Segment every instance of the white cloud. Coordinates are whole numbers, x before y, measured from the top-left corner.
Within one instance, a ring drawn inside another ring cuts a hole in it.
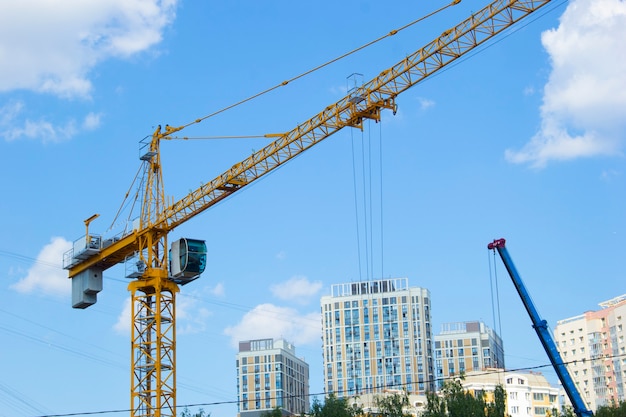
[[[283,338],[293,343],[297,346],[319,341],[320,333],[320,319],[318,311],[302,315],[297,310],[290,308],[277,306],[272,304],[261,304],[246,314],[238,324],[228,327],[224,331],[225,334],[231,337],[231,345],[234,347],[238,346],[239,341],[266,338]]]
[[[418,101],[420,105],[420,109],[423,110],[425,110],[434,106],[435,106],[435,102],[433,100],[422,97],[418,97]]]
[[[124,305],[116,323],[114,324],[113,328],[116,333],[121,334],[130,334],[131,316],[132,316],[131,305],[131,297],[127,297],[124,302]]]
[[[38,255],[34,264],[28,271],[26,276],[10,287],[21,293],[29,294],[33,293],[63,297],[71,295],[71,284],[66,271],[62,269],[62,264],[63,254],[70,249],[72,244],[68,241],[60,237],[53,237],[49,244],[45,245]]]
[[[552,69],[547,83],[544,88],[543,104],[541,110],[541,129],[520,151],[506,150],[506,158],[512,163],[528,163],[535,167],[542,167],[552,160],[568,160],[583,157],[620,154],[626,134],[626,55],[621,52],[626,34],[626,3],[618,0],[572,0],[561,17],[559,27],[542,33],[542,42],[551,59]]]
[[[198,294],[196,292],[188,293],[179,292],[176,296],[176,331],[178,335],[197,333],[203,332],[206,328],[206,324],[209,318],[212,314],[208,309],[200,305]],[[114,331],[119,334],[129,334],[131,328],[132,310],[131,299],[129,296],[125,301],[121,312],[118,316],[117,322],[113,326]]]
[[[0,63],[0,92],[22,89],[48,93],[63,97],[89,97],[92,89],[92,84],[88,77],[90,70],[99,63],[112,57],[127,57],[145,50],[161,41],[164,28],[168,26],[175,16],[176,0],[72,0],[64,1],[31,0],[15,2],[3,2],[0,17]]]
[[[82,131],[87,131],[96,129],[100,124],[101,114],[88,113],[83,120],[79,122],[74,119],[69,119],[63,124],[55,124],[43,118],[36,120],[22,117],[26,107],[22,101],[13,101],[0,108],[0,136],[7,141],[13,141],[21,139],[35,139],[45,143],[55,143],[64,141],[69,139]]]
[[[218,283],[212,288],[209,291],[211,295],[219,297],[224,297],[225,295],[225,288],[222,282]]]
[[[270,289],[273,295],[282,300],[294,301],[300,304],[308,304],[311,298],[316,296],[322,287],[322,282],[320,281],[310,282],[307,277],[301,276],[295,276],[284,282],[270,286]]]
[[[198,333],[205,330],[208,319],[212,314],[208,309],[200,305],[197,293],[182,292],[178,294],[176,304],[176,318],[177,334],[181,335],[186,334]]]

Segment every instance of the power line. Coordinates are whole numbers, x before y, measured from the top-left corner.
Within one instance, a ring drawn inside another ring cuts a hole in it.
[[[529,371],[553,366],[550,364],[544,364],[530,367],[524,367],[509,369],[495,369],[487,371],[473,373],[472,376],[477,376],[490,375],[496,373],[503,374],[516,372]],[[96,415],[100,414],[130,412],[130,409],[116,409],[109,410],[86,412],[80,412],[60,414],[50,414],[35,416],[33,417],[68,417],[79,416]],[[201,403],[194,403],[182,405],[178,405],[177,408],[202,407],[239,404],[244,401],[234,400],[227,400],[225,401],[220,401]],[[417,383],[412,381],[411,383],[387,384],[383,387],[375,387],[378,388],[393,388],[400,389]],[[589,360],[608,359],[625,358],[626,354],[618,354],[616,355],[608,355],[596,358],[583,359],[582,362]],[[363,390],[356,392],[356,390],[342,390],[340,391],[333,391],[332,394],[341,394],[343,397],[346,393],[349,396],[362,394]],[[434,380],[430,379],[423,381],[426,383],[434,382],[438,380],[458,380],[460,375],[442,378],[438,378]],[[317,393],[309,393],[307,397],[327,396],[327,392],[319,392]],[[280,398],[290,398],[301,397],[304,395],[290,395],[281,396]],[[565,365],[572,364],[579,362],[577,359],[572,361],[565,361],[561,363]],[[268,399],[276,399],[279,397],[272,397]]]

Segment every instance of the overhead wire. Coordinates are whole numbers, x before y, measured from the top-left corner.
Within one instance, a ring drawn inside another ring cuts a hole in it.
[[[473,373],[472,376],[478,376],[491,375],[495,373],[502,375],[509,373],[517,373],[545,368],[553,368],[551,363],[534,366],[505,369],[492,369],[485,371]],[[108,410],[77,412],[71,413],[36,415],[32,417],[69,417],[120,413],[133,411],[129,409],[112,409]],[[237,400],[228,400],[224,401],[218,401],[177,405],[177,408],[182,409],[193,407],[206,407],[238,404],[243,401]],[[408,386],[415,385],[415,381],[412,382],[385,384],[385,388],[396,389],[402,389]],[[458,376],[449,376],[447,377],[423,380],[426,383],[432,383],[439,379],[446,381],[455,381],[461,378]],[[599,359],[609,359],[626,358],[626,353],[600,357]],[[333,391],[334,394],[349,395],[357,394],[351,390],[345,389],[343,390]],[[308,394],[308,398],[320,396],[324,397],[329,394],[323,391]],[[572,361],[565,361],[561,363],[567,365],[575,363],[579,361],[574,360]],[[294,395],[288,397],[301,397],[304,395]],[[272,397],[269,399],[274,399],[277,397]]]
[[[27,396],[21,392],[1,382],[0,383],[0,403],[4,404],[8,408],[18,411],[23,415],[27,415],[33,413],[43,414],[47,412],[45,407],[33,399]]]

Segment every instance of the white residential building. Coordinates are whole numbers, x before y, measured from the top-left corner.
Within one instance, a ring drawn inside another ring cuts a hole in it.
[[[431,301],[428,289],[409,286],[407,278],[394,278],[332,285],[331,294],[321,297],[323,336],[323,353],[325,393],[345,397],[373,393],[380,393],[390,389],[405,389],[411,394],[423,394],[434,389],[431,329]]]
[[[497,385],[502,385],[506,392],[506,402],[507,410],[506,415],[513,417],[543,417],[549,415],[555,415],[553,410],[560,410],[559,388],[553,387],[541,373],[535,372],[522,373],[518,372],[506,372],[502,369],[492,369],[490,370],[468,372],[462,382],[463,388],[475,394],[485,394],[487,401],[493,401],[493,393]]]
[[[558,321],[554,331],[555,342],[562,358],[584,401],[590,410],[596,411],[599,406],[609,405],[626,400],[625,394],[626,388],[626,294],[598,304],[602,309],[595,311],[589,311],[581,315]]]

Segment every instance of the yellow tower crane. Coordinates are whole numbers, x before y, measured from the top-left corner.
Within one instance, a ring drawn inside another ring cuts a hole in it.
[[[165,204],[159,146],[161,140],[168,139],[187,126],[157,128],[140,158],[146,175],[141,215],[133,230],[118,237],[106,239],[89,233],[89,224],[97,215],[85,219],[86,233],[64,256],[63,265],[72,280],[72,300],[74,308],[85,308],[95,303],[98,292],[102,290],[102,273],[109,268],[133,258],[134,269],[127,276],[135,279],[129,284],[132,301],[131,416],[176,416],[175,296],[181,286],[198,277],[203,272],[206,259],[204,242],[182,239],[173,243],[170,256],[166,238],[170,231],[345,127],[362,128],[364,119],[379,121],[382,109],[396,110],[395,98],[400,94],[550,2],[550,0],[496,0],[393,66],[383,71],[375,78],[352,91],[348,95],[286,133],[266,136],[278,138],[271,143],[171,205]]]

